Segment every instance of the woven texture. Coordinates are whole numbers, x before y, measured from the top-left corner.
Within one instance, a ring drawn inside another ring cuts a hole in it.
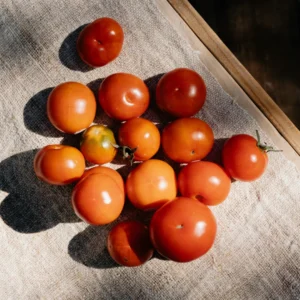
[[[205,256],[191,263],[181,264],[155,258],[139,268],[127,268],[116,266],[109,257],[104,244],[111,225],[100,227],[92,227],[79,221],[75,216],[70,205],[71,186],[63,187],[50,186],[36,179],[32,165],[36,149],[52,143],[77,144],[76,138],[57,132],[48,121],[45,112],[46,98],[53,87],[64,81],[81,81],[96,90],[104,77],[116,72],[132,73],[144,79],[153,93],[155,85],[162,74],[178,67],[192,68],[202,75],[208,87],[207,100],[199,116],[211,125],[215,133],[216,143],[210,158],[218,161],[221,147],[225,138],[237,133],[248,133],[254,135],[259,125],[228,96],[201,62],[201,55],[193,51],[183,38],[179,36],[155,5],[154,1],[114,0],[37,1],[1,0],[0,29],[0,81],[1,87],[0,100],[1,136],[0,155],[0,269],[0,299],[195,299],[296,299],[300,294],[300,253],[299,249],[300,211],[300,175],[295,166],[280,153],[271,154],[268,169],[261,179],[253,183],[235,182],[228,198],[224,203],[212,209],[218,221],[218,233],[214,247]],[[104,67],[92,70],[82,64],[75,51],[75,40],[83,25],[103,16],[115,18],[124,27],[125,41],[121,55],[115,61]],[[126,208],[120,220],[130,218],[149,219],[149,215]],[[145,115],[157,123],[165,122],[161,116],[150,111]],[[103,114],[99,113],[96,121],[111,124]],[[262,140],[272,144],[264,132],[260,129]],[[113,168],[121,167],[114,163]]]

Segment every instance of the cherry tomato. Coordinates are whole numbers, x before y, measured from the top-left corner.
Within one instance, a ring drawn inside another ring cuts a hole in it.
[[[110,223],[118,218],[122,211],[125,201],[125,195],[123,190],[113,178],[105,174],[95,173],[85,177],[76,184],[72,194],[72,203],[74,210],[78,217],[79,217],[86,222],[93,225],[104,225]]]
[[[162,147],[166,155],[171,159],[177,162],[182,163],[187,163],[189,162],[203,159],[211,150],[213,146],[214,140],[214,135],[212,130],[210,126],[205,122],[199,119],[195,118],[182,118],[174,121],[168,124],[164,129],[162,133]]]
[[[85,161],[83,156],[79,150],[75,148],[70,146],[60,145],[48,145],[43,148],[35,154],[34,163],[34,170],[38,178],[50,184],[59,185],[63,185],[68,184],[77,180],[81,177],[84,171],[85,167]]]
[[[113,19],[109,18],[100,18],[85,27],[81,32],[78,38],[77,43],[77,50],[79,55],[84,62],[89,65],[93,67],[100,67],[105,65],[117,58],[119,55],[123,46],[124,36],[123,30],[119,23]]]
[[[257,131],[257,140],[253,137],[249,135],[245,134],[241,134],[233,136],[225,142],[222,152],[222,158],[223,164],[225,169],[231,177],[237,180],[244,181],[253,181],[261,177],[265,171],[268,163],[268,159],[267,152],[272,151],[277,151],[271,147],[260,143],[260,139]]]
[[[101,106],[107,115],[113,118],[121,121],[125,121],[133,118],[141,116],[147,109],[149,105],[150,98],[149,91],[145,83],[141,79],[134,75],[125,73],[117,73],[109,76],[101,83],[99,90],[99,101]]]
[[[103,125],[93,125],[87,129],[83,134],[80,146],[80,149],[84,156],[86,160],[92,163],[99,164],[104,164],[112,161],[117,153],[116,145],[116,141],[113,132],[109,128]]]
[[[172,200],[176,197],[177,191],[176,176],[174,170],[170,165],[163,161],[155,159],[150,159],[140,164],[129,173],[125,184],[125,188],[127,196],[134,206],[140,209],[144,210],[157,209],[165,203]]]
[[[204,81],[200,75],[194,71],[186,68],[179,68],[165,74],[159,81],[157,85],[156,92],[156,102],[159,108],[164,111],[176,117],[189,117],[195,115],[202,107],[205,101],[206,97],[206,86]]]
[[[179,197],[174,200],[167,203],[155,212],[151,220],[150,227],[150,236],[153,245],[161,255],[171,260],[178,262],[188,262],[196,259],[205,254],[212,246],[215,239],[217,227],[215,217],[209,208],[205,205],[197,200],[183,197]]]
[[[159,149],[160,145],[160,133],[156,126],[150,121],[146,119],[140,118],[135,118],[129,120],[121,125],[118,135],[119,143],[120,146],[123,146],[123,149],[128,151],[126,152],[133,160],[140,161],[144,161],[149,159],[155,155]]]
[[[120,223],[119,223],[113,227],[108,236],[107,245],[108,251],[111,257],[119,264],[125,266],[132,267],[141,265],[150,259],[153,255],[153,247],[150,240],[149,230],[145,225],[140,222],[136,221],[125,221]]]
[[[66,82],[59,85],[53,89],[48,98],[47,105],[47,114],[50,121],[57,129],[63,132],[73,134],[82,131],[91,125],[95,117],[96,111],[96,100],[92,91],[86,86],[78,82]]]
[[[218,165],[212,162],[204,161],[199,161],[190,163],[181,169],[178,176],[178,187],[180,192],[182,196],[192,198],[198,199],[203,203],[207,205],[215,205],[219,204],[225,200],[228,196],[230,191],[231,185],[231,181],[229,177],[223,169]]]

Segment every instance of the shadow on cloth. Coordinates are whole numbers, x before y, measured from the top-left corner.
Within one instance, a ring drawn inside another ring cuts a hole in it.
[[[56,186],[45,183],[38,179],[35,174],[33,168],[33,161],[37,150],[33,150],[11,156],[0,163],[0,189],[8,193],[7,197],[3,200],[0,206],[0,214],[4,222],[13,229],[19,232],[26,233],[30,233],[39,232],[53,227],[60,223],[71,222],[79,222],[78,218],[74,213],[70,201],[70,197],[73,185],[63,186]]]

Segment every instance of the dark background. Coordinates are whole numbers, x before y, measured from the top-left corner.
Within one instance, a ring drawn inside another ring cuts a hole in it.
[[[204,19],[239,60],[277,103],[300,130],[300,18],[300,0],[209,0],[205,1],[197,0],[190,0],[190,2]]]

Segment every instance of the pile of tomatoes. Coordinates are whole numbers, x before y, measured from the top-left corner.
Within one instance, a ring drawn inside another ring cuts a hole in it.
[[[151,258],[155,250],[168,259],[179,262],[187,262],[198,258],[207,252],[213,245],[217,230],[216,219],[208,206],[220,204],[228,197],[231,186],[231,179],[250,181],[259,178],[265,170],[268,161],[266,152],[270,149],[249,135],[241,134],[229,138],[222,151],[223,165],[203,160],[213,148],[214,142],[213,129],[204,121],[194,117],[204,105],[206,98],[206,85],[201,76],[191,69],[179,68],[167,73],[160,79],[156,87],[155,104],[163,113],[174,118],[160,131],[151,120],[141,117],[149,108],[151,97],[147,86],[143,80],[132,74],[124,73],[111,74],[100,84],[97,97],[86,85],[76,82],[65,82],[54,88],[48,97],[47,106],[47,115],[54,127],[63,132],[70,134],[81,134],[80,148],[64,145],[49,145],[41,149],[36,155],[34,161],[34,169],[38,178],[50,184],[61,185],[76,183],[69,199],[75,213],[84,221],[92,225],[105,225],[117,220],[123,210],[126,198],[137,209],[145,211],[152,210],[153,214],[149,226],[136,220],[131,220],[117,223],[110,232],[107,239],[108,252],[117,263],[127,266],[139,266]],[[121,50],[124,38],[122,28],[116,21],[109,18],[101,18],[85,27],[78,38],[77,49],[80,56],[87,64],[96,67],[105,65],[117,57]],[[113,161],[118,152],[122,154],[131,171],[124,179],[116,170],[103,165]],[[115,132],[105,124],[94,124],[98,104],[108,116],[119,123],[119,130]],[[160,148],[168,160],[181,167],[178,173],[166,160],[155,158]],[[86,169],[86,162],[94,166]]]

